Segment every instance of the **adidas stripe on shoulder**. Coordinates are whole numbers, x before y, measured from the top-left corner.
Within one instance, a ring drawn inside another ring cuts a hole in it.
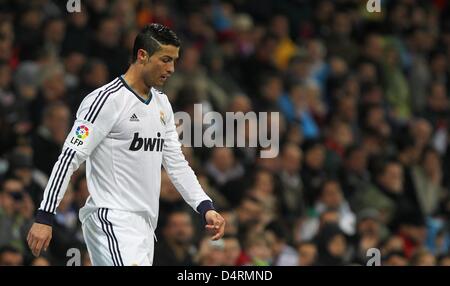
[[[84,117],[84,121],[85,120],[91,123],[94,123],[109,96],[115,93],[121,89],[124,85],[123,84],[120,80],[121,79],[117,78],[109,84],[100,91],[96,96],[94,100],[90,106],[88,111]]]

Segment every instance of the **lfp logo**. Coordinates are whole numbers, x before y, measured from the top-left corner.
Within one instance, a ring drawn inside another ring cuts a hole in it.
[[[88,127],[84,126],[86,125],[82,125],[78,127],[75,133],[76,133],[77,137],[82,140],[83,140],[89,136],[89,131]]]
[[[79,125],[75,131],[75,136],[71,138],[71,143],[77,146],[79,146],[83,145],[83,140],[87,138],[89,135],[89,129],[87,126],[83,125],[80,126]]]

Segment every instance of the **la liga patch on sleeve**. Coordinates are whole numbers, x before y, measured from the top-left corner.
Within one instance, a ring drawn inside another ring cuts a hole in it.
[[[70,143],[77,147],[81,147],[85,142],[85,141],[88,137],[90,133],[90,130],[88,126],[84,125],[80,125],[73,129],[75,130],[73,135],[71,139],[70,138]]]
[[[84,125],[79,125],[81,126],[78,126],[75,132],[77,138],[83,140],[89,136],[89,129],[88,127]]]

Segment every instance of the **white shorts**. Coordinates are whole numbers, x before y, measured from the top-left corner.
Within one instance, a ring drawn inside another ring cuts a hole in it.
[[[83,234],[87,247],[91,261],[93,266],[131,266],[135,265],[144,266],[149,266],[153,264],[154,246],[154,231],[144,213],[122,211],[103,208],[99,208],[97,211],[93,212],[83,221],[82,226]]]

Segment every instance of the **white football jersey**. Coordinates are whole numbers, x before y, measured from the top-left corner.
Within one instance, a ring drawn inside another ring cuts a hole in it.
[[[62,152],[51,173],[38,213],[55,213],[57,206],[63,197],[72,173],[86,160],[86,173],[88,188],[90,195],[85,206],[79,213],[82,222],[89,213],[99,208],[105,208],[128,211],[143,211],[148,212],[152,226],[156,227],[158,214],[161,176],[161,164],[165,168],[171,180],[186,202],[196,211],[201,202],[210,200],[201,187],[195,175],[182,154],[175,125],[172,107],[166,95],[155,89],[151,88],[149,100],[145,101],[130,88],[121,76],[86,96],[79,107],[73,127],[66,139]]]

